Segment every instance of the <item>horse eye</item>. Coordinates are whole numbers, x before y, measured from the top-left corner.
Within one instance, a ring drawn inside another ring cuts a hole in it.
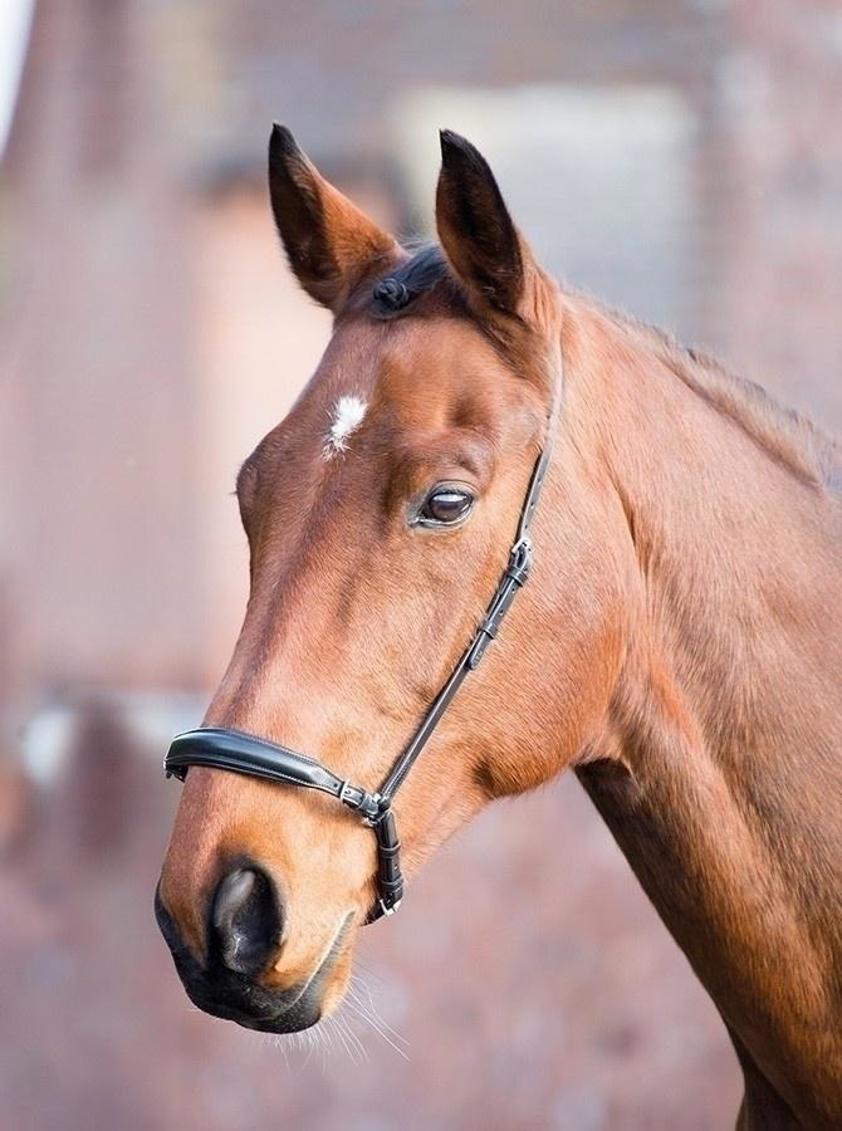
[[[452,486],[440,486],[433,489],[427,496],[418,512],[418,521],[423,525],[451,525],[466,517],[474,505],[475,499],[472,493],[464,489]]]

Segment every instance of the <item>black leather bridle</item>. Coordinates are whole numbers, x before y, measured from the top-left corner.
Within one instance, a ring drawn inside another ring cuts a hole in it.
[[[226,770],[282,784],[314,789],[328,794],[359,814],[364,824],[373,829],[377,845],[378,863],[376,881],[377,901],[366,922],[371,922],[398,909],[405,889],[399,858],[400,846],[391,803],[467,675],[477,668],[491,642],[495,639],[515,596],[530,576],[534,551],[529,533],[550,460],[560,389],[556,386],[545,443],[535,463],[526,492],[508,562],[484,616],[464,654],[431,705],[411,740],[396,760],[379,789],[370,793],[333,773],[319,761],[272,742],[229,728],[198,728],[175,736],[164,759],[165,774],[184,780],[189,767],[196,765]]]

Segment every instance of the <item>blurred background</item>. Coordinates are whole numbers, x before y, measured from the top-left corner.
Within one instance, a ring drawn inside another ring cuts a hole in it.
[[[381,221],[404,233],[429,229],[440,125],[463,131],[488,155],[513,210],[546,264],[576,284],[709,348],[830,428],[842,425],[842,10],[837,0],[619,0],[517,3],[385,0],[5,0],[0,8],[0,358],[0,1122],[4,1128],[223,1131],[292,1126],[330,1131],[447,1128],[692,1131],[732,1126],[741,1086],[723,1026],[572,777],[488,812],[432,862],[400,916],[365,933],[360,977],[342,1021],[310,1041],[268,1039],[198,1013],[184,996],[152,917],[152,894],[179,788],[161,777],[160,758],[172,731],[196,723],[233,646],[247,587],[246,550],[231,492],[238,464],[286,410],[321,353],[329,323],[293,286],[271,227],[263,177],[270,122],[284,121],[325,173]]]

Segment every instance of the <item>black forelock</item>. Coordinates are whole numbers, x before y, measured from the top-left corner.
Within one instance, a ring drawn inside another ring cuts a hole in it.
[[[385,318],[397,316],[408,308],[419,296],[426,294],[441,286],[446,287],[454,299],[462,293],[452,276],[442,249],[436,244],[426,244],[414,250],[411,257],[375,284],[372,293],[372,310],[377,316]]]

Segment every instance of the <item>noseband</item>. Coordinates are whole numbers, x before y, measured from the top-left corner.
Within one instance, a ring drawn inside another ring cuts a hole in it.
[[[398,909],[403,895],[404,882],[400,866],[400,845],[391,803],[467,675],[477,668],[498,631],[517,593],[529,578],[533,557],[530,529],[549,464],[560,395],[560,380],[555,387],[546,440],[533,468],[507,564],[484,617],[458,663],[429,708],[420,725],[378,789],[372,793],[339,777],[318,761],[291,749],[230,728],[199,728],[175,736],[164,759],[165,776],[185,779],[189,766],[197,765],[234,772],[282,784],[314,789],[330,795],[355,812],[375,834],[378,859],[376,880],[377,900],[366,921],[371,922]]]

